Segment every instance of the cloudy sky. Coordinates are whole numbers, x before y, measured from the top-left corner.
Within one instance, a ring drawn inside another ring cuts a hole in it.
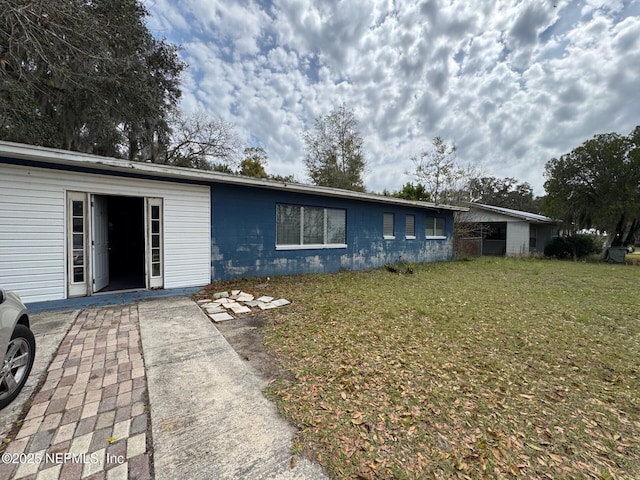
[[[246,146],[262,146],[269,156],[268,173],[295,174],[298,181],[308,181],[304,170],[302,132],[312,127],[315,117],[327,114],[343,102],[353,109],[360,123],[368,166],[365,182],[368,191],[396,190],[413,178],[411,157],[428,148],[436,135],[457,146],[458,162],[479,167],[487,176],[512,177],[532,185],[536,194],[543,194],[543,166],[550,159],[572,150],[597,133],[615,132],[626,135],[640,122],[640,0],[143,0],[151,15],[147,24],[154,34],[182,46],[181,57],[190,65],[184,75],[182,109],[188,112],[201,110],[234,123]]]

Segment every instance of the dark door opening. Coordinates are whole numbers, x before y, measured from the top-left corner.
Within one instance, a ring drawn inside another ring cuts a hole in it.
[[[107,196],[108,226],[109,260],[109,283],[101,292],[141,288],[145,288],[145,251],[144,228],[144,199],[135,197]]]

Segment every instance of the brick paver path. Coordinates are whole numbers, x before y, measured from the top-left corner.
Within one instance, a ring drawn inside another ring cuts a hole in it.
[[[0,478],[27,479],[104,479],[108,480],[151,479],[150,459],[147,446],[148,416],[146,379],[140,343],[137,305],[127,305],[86,310],[81,313],[62,342],[48,370],[45,383],[34,398],[25,420],[15,438],[6,448],[0,464]]]

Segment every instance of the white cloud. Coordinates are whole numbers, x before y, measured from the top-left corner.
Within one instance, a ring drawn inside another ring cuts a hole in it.
[[[184,0],[176,4],[167,0],[149,0],[145,3],[152,15],[148,22],[153,32],[183,45],[182,55],[190,65],[183,82],[183,109],[204,109],[235,123],[247,142],[262,145],[269,154],[269,171],[305,179],[301,133],[318,117],[343,102],[354,109],[359,119],[369,162],[366,184],[371,190],[397,189],[412,178],[399,173],[414,168],[409,158],[428,146],[436,135],[457,144],[459,160],[481,166],[487,175],[508,176],[530,182],[541,195],[545,162],[572,149],[594,134],[613,131],[627,135],[640,121],[640,96],[636,95],[640,79],[640,0],[608,2],[591,0],[554,2],[505,0],[498,2],[390,0],[332,0],[317,3],[310,0],[238,1]]]

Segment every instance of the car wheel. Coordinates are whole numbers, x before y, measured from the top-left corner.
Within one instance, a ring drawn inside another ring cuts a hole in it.
[[[5,354],[4,359],[0,373],[0,409],[2,409],[15,399],[24,385],[29,375],[34,362],[35,352],[36,348],[34,336],[30,329],[23,325],[18,324],[15,328]]]

